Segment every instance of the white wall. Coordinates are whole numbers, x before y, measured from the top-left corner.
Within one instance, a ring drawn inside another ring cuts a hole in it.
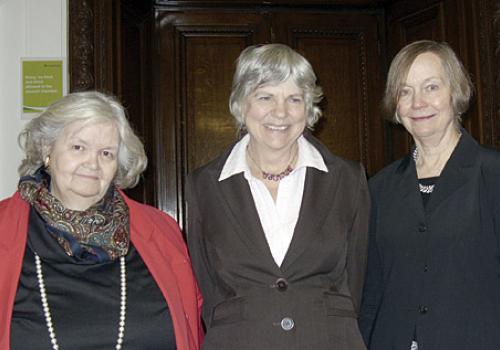
[[[9,196],[16,190],[18,179],[17,168],[23,156],[22,152],[17,144],[17,136],[27,122],[21,119],[21,100],[20,57],[67,57],[67,0],[0,0],[0,199]]]

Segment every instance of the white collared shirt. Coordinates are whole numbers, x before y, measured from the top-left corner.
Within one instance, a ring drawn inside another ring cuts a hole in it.
[[[290,245],[299,215],[302,199],[307,167],[313,167],[321,171],[328,172],[322,156],[316,148],[301,135],[298,139],[298,156],[296,165],[291,174],[280,180],[277,193],[276,202],[272,198],[271,194],[261,179],[254,177],[251,172],[246,160],[246,149],[251,137],[248,133],[235,145],[225,163],[218,181],[223,181],[232,176],[243,172],[245,178],[248,182],[264,233],[272,255],[277,265],[281,266]]]

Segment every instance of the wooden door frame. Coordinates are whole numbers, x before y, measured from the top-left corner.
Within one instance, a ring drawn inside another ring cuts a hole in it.
[[[70,91],[98,90],[120,95],[120,20],[118,16],[122,0],[68,0],[68,6],[69,22],[68,27],[69,49],[68,56],[70,79]]]

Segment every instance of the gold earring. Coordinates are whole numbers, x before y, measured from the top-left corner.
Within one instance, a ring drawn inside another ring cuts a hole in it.
[[[50,162],[50,156],[46,156],[43,163],[44,163],[44,167],[47,169],[49,168]]]

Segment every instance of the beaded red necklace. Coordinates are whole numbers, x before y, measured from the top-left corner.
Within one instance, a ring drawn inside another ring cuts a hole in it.
[[[248,145],[247,147],[247,154],[249,158],[256,167],[258,168],[262,175],[262,178],[267,180],[276,181],[276,182],[280,181],[284,178],[291,174],[294,169],[292,165],[295,161],[298,154],[298,148],[297,150],[293,155],[288,166],[281,172],[277,174],[270,173],[263,170],[253,158],[249,150]]]

